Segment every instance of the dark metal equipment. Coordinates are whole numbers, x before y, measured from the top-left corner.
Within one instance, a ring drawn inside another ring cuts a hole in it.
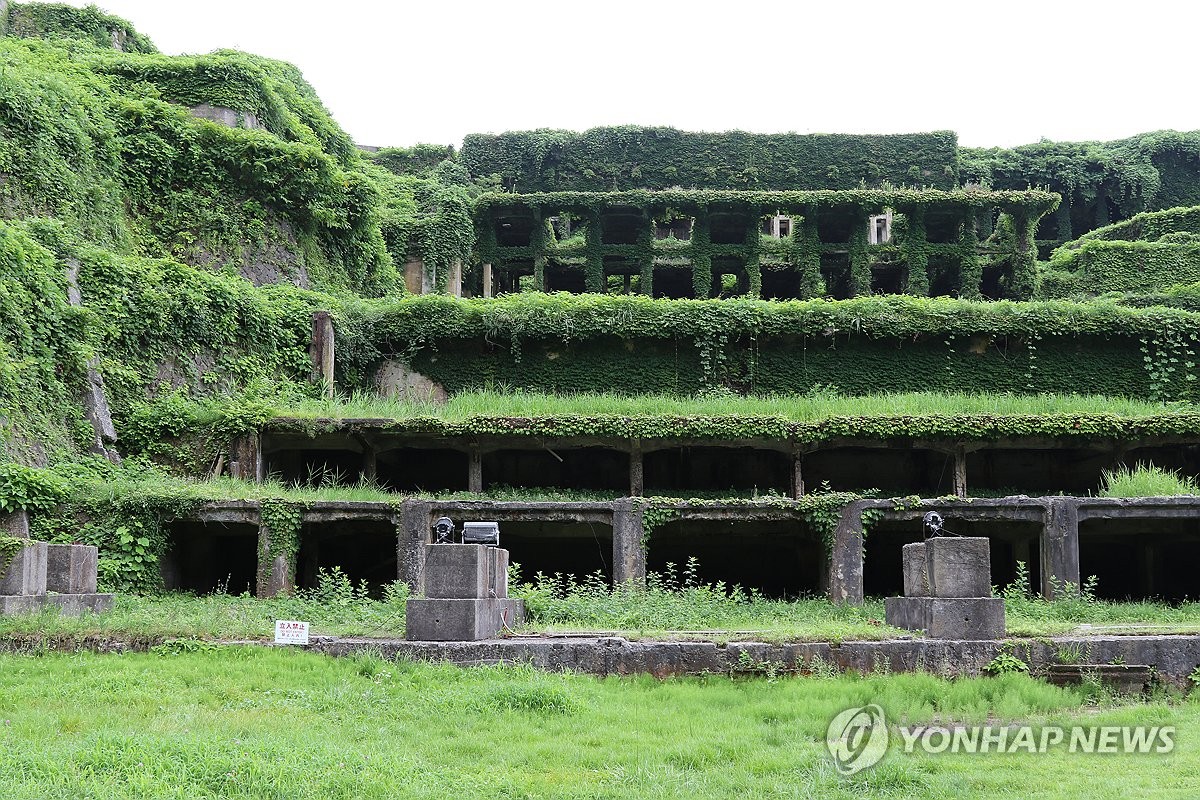
[[[454,539],[455,527],[453,521],[447,517],[441,517],[434,524],[435,544],[447,544],[454,543]]]
[[[942,516],[936,511],[930,511],[925,514],[923,520],[923,525],[925,538],[936,537],[942,535],[944,528],[944,521]]]
[[[468,522],[463,524],[462,539],[462,544],[474,544],[499,547],[499,527],[497,522]]]

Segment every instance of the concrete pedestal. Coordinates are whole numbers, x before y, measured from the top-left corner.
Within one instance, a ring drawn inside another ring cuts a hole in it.
[[[524,601],[507,598],[509,554],[507,550],[480,545],[434,544],[424,547],[424,580],[426,597],[408,600],[406,608],[406,639],[418,641],[473,641],[494,638],[507,628],[514,628],[524,623]]]
[[[903,580],[904,597],[929,597],[928,566],[925,542],[920,542],[903,545],[902,550]]]
[[[507,598],[508,551],[501,548],[470,544],[432,544],[425,547],[425,593],[428,598],[460,599],[465,598]]]
[[[506,627],[512,628],[524,623],[524,600],[505,598],[428,598],[408,600],[406,608],[406,639],[416,641],[474,641],[496,637]]]
[[[910,630],[923,630],[928,637],[962,640],[991,640],[1004,638],[1005,632],[1005,607],[1003,598],[977,597],[971,598],[905,597],[890,597],[885,599],[885,617],[887,624]]]
[[[97,568],[98,552],[96,547],[84,545],[65,545],[49,544],[48,549],[47,562],[46,591],[65,594],[95,594],[97,587]]]
[[[952,598],[971,597],[987,597],[991,596],[990,553],[989,539],[983,537],[935,537],[924,542],[927,561],[928,595],[934,597]]]
[[[32,542],[16,552],[10,559],[6,569],[0,575],[0,596],[18,596],[43,595],[46,591],[48,546],[45,542]]]

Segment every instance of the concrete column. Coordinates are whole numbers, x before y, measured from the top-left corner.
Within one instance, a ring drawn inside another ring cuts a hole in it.
[[[230,475],[237,479],[261,482],[263,475],[260,436],[257,431],[239,436],[232,444],[230,458]]]
[[[370,481],[376,480],[377,475],[377,455],[374,447],[364,441],[363,445],[362,464],[362,479]]]
[[[309,350],[312,367],[310,375],[313,382],[323,382],[326,387],[326,395],[332,397],[334,388],[335,334],[331,314],[327,311],[318,311],[313,314],[311,343]]]
[[[828,565],[828,597],[832,602],[858,605],[863,602],[863,552],[862,501],[851,502],[844,508],[835,531],[833,546]]]
[[[805,487],[802,468],[803,464],[803,453],[797,450],[794,450],[792,456],[791,494],[793,498],[798,499],[805,495]]]
[[[956,448],[953,454],[954,462],[953,489],[955,496],[965,498],[967,495],[967,471],[966,467],[967,463],[965,448],[960,446]]]
[[[419,258],[409,258],[405,265],[404,271],[405,287],[408,293],[416,295],[427,293],[427,283],[423,261]]]
[[[482,291],[484,299],[493,297],[493,283],[492,266],[489,262],[482,265]]]
[[[447,293],[452,296],[457,297],[462,297],[462,261],[457,259],[450,265],[447,283]]]
[[[479,494],[483,492],[482,464],[482,455],[479,446],[471,446],[468,452],[468,492]]]
[[[295,572],[296,566],[294,562],[295,554],[279,553],[272,555],[273,545],[272,533],[267,525],[259,524],[258,536],[257,597],[266,598],[290,594],[294,589]]]
[[[644,582],[646,575],[646,552],[644,540],[644,524],[642,511],[629,499],[622,499],[614,502],[613,521],[613,584],[636,582]]]
[[[640,441],[635,441],[631,447],[629,464],[630,472],[630,496],[639,497],[644,495],[644,484],[643,453],[641,447]]]
[[[412,594],[422,594],[424,590],[424,546],[430,542],[431,521],[430,517],[431,511],[429,503],[413,500],[406,500],[401,503],[397,541],[398,579],[407,583]]]
[[[1060,586],[1068,582],[1080,586],[1079,544],[1078,531],[1079,522],[1077,501],[1073,498],[1050,498],[1046,513],[1040,549],[1042,594],[1048,599],[1054,599],[1053,583],[1055,579]]]

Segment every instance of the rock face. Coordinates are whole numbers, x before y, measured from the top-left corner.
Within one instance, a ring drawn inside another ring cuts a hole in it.
[[[383,396],[438,403],[445,403],[449,395],[442,386],[424,375],[411,369],[405,362],[398,360],[384,360],[376,372],[375,383],[379,393]]]
[[[885,598],[885,619],[888,624],[910,630],[923,630],[928,637],[964,640],[1002,639],[1005,634],[1004,600],[991,597],[990,541],[983,537],[934,537],[924,542],[905,545],[902,550],[905,596]]]

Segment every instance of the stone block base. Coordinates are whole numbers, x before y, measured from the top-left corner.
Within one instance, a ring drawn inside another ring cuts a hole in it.
[[[433,544],[425,547],[425,593],[428,598],[450,599],[467,598],[506,598],[507,594],[508,551],[500,548],[471,544]]]
[[[495,638],[505,627],[514,628],[524,622],[524,600],[508,598],[458,599],[444,598],[408,599],[406,609],[406,639],[414,641],[473,641]]]
[[[114,594],[84,593],[74,593],[72,594],[47,594],[44,599],[47,607],[58,607],[62,616],[77,616],[85,612],[98,613],[111,610],[114,604]]]
[[[929,596],[928,566],[925,542],[920,542],[902,545],[902,560],[904,596],[909,597],[924,597]]]
[[[44,596],[34,595],[0,595],[0,616],[7,616],[39,612],[44,606]]]
[[[1003,599],[982,597],[974,598],[902,597],[890,597],[885,599],[885,619],[887,624],[910,630],[924,630],[929,637],[964,640],[991,640],[1005,638],[1005,612]]]
[[[6,570],[0,572],[0,596],[43,595],[46,591],[48,545],[44,542],[32,542],[14,554],[9,561]]]
[[[78,616],[86,612],[96,613],[111,610],[114,603],[114,594],[54,594],[48,595],[0,596],[0,616],[36,613],[48,608],[57,608],[61,616]]]
[[[49,544],[48,549],[46,587],[47,592],[77,595],[90,595],[95,593],[97,588],[97,568],[98,554],[96,546]]]
[[[990,555],[990,543],[986,537],[935,537],[924,542],[927,561],[926,575],[929,595],[942,598],[985,598],[991,596]]]

